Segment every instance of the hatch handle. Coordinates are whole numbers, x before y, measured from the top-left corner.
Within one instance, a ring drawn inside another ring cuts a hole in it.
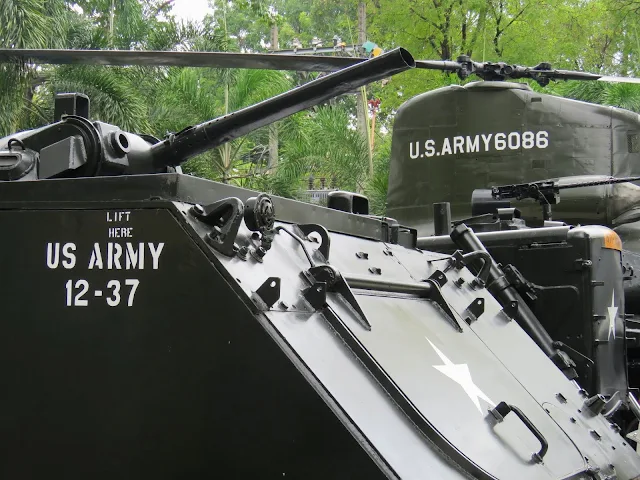
[[[483,287],[487,284],[490,271],[492,265],[490,256],[488,252],[482,250],[478,250],[463,254],[461,250],[457,250],[450,258],[447,266],[445,270],[445,273],[452,268],[459,270],[466,266],[468,267],[478,260],[482,260],[482,267],[478,270],[479,272],[474,280],[474,286]]]
[[[541,449],[532,455],[532,459],[537,463],[541,463],[548,450],[548,443],[542,434],[520,409],[503,401],[498,404],[494,409],[490,410],[490,412],[497,421],[501,422],[511,411],[522,421],[541,444]]]

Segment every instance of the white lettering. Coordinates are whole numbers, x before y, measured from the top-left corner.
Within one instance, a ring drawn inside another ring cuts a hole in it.
[[[76,245],[72,243],[66,243],[62,249],[62,253],[65,258],[62,262],[63,268],[70,269],[74,267],[76,263],[76,258],[75,254],[70,252],[76,250]]]
[[[107,264],[107,268],[110,270],[114,268],[118,270],[122,269],[120,262],[120,258],[122,254],[122,248],[120,244],[116,243],[108,243]]]
[[[98,243],[95,243],[91,255],[88,269],[92,269],[95,267],[99,269],[103,269],[103,262],[100,247]]]
[[[535,145],[534,140],[535,136],[533,132],[528,131],[523,133],[522,138],[522,147],[526,149],[530,149],[534,147]]]
[[[489,135],[481,134],[482,139],[485,147],[484,151],[487,152],[489,151],[489,143],[493,135],[494,134],[487,134]]]
[[[536,132],[528,131],[523,132],[515,131],[506,133],[494,133],[451,137],[442,139],[440,146],[438,141],[431,139],[424,141],[423,145],[418,141],[409,142],[409,154],[412,159],[420,157],[430,157],[444,155],[484,152],[510,150],[538,148],[547,148],[549,144],[549,135],[547,131],[540,131]],[[115,234],[118,238],[131,237],[132,233],[120,227],[120,231]],[[421,154],[421,146],[425,148]],[[484,150],[480,149],[484,146]]]
[[[520,147],[520,136],[518,132],[510,132],[508,136],[508,145],[510,149],[519,149]],[[515,139],[515,141],[512,140]]]
[[[128,211],[122,211],[118,212],[106,212],[106,221],[109,222],[129,222],[130,218],[130,212]]]
[[[425,155],[428,157],[432,157],[435,153],[435,141],[433,140],[427,140],[425,143]]]
[[[112,298],[108,297],[106,299],[108,305],[114,307],[112,306],[117,306],[120,302],[120,282],[116,280],[112,280],[108,282],[107,287],[108,288],[112,289],[112,293],[113,297]]]
[[[82,279],[75,282],[75,288],[81,290],[75,295],[74,299],[73,292],[73,284],[72,280],[68,280],[65,285],[66,291],[66,306],[88,306],[88,300],[82,298],[87,292],[89,288],[89,284],[88,281]]]
[[[46,257],[47,267],[51,269],[57,268],[59,263],[59,258],[60,244],[58,243],[53,244],[48,242],[47,247],[47,253]]]
[[[140,249],[136,250],[131,243],[126,243],[126,269],[132,269],[138,268],[142,271],[144,268],[144,244],[142,243],[139,244],[139,248]]]
[[[419,142],[415,141],[417,142],[411,142],[410,145],[410,155],[411,159],[413,159],[418,158],[419,154]],[[414,143],[415,145],[416,152],[414,153],[413,149],[414,147]]]
[[[128,301],[128,305],[129,307],[133,305],[135,294],[136,291],[140,282],[136,279],[129,279],[125,280],[125,285],[130,286],[132,287],[129,294]]]
[[[110,242],[106,244],[106,258],[103,258],[99,243],[94,244],[89,263],[89,269],[103,269],[105,259],[106,261],[106,268],[109,270],[136,269],[143,270],[145,266],[145,243],[134,244],[128,242],[123,244]],[[154,244],[149,242],[147,246],[152,258],[152,266],[155,271],[159,268],[159,260],[165,244],[164,243]]]
[[[159,243],[157,247],[155,247],[153,243],[148,243],[148,245],[152,258],[153,269],[156,270],[158,269],[159,258],[162,251],[164,247],[164,243]]]
[[[472,142],[472,137],[468,136],[466,137],[466,141],[467,153],[473,153],[479,151],[479,136],[477,135],[474,137]]]
[[[453,154],[458,153],[458,148],[460,151],[460,153],[464,153],[464,146],[465,138],[461,136],[457,136],[453,138],[454,150]]]
[[[131,238],[133,237],[132,233],[133,227],[112,227],[108,229],[108,238]]]
[[[449,154],[453,154],[452,153],[450,142],[448,138],[445,138],[444,141],[443,146],[441,151],[441,155]]]
[[[538,131],[536,135],[536,146],[539,148],[546,148],[548,145],[548,132],[544,131]]]
[[[80,279],[74,283],[73,280],[69,280],[65,283],[66,297],[66,306],[88,306],[88,300],[83,297],[90,291],[90,286],[88,280]],[[107,289],[111,291],[105,297],[106,302],[109,306],[114,307],[120,305],[122,297],[125,293],[121,294],[121,282],[118,280],[110,280],[107,284]],[[127,300],[127,307],[133,306],[136,291],[140,283],[139,279],[126,279],[124,284],[130,288]],[[93,290],[93,296],[97,298],[104,296],[102,290]]]

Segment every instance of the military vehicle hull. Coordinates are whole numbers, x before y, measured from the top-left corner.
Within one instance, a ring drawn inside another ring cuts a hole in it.
[[[640,458],[609,421],[583,407],[586,398],[505,311],[485,288],[472,285],[476,276],[466,268],[445,268],[449,257],[390,241],[385,221],[273,197],[276,226],[269,248],[261,251],[264,237],[238,215],[257,193],[178,174],[136,176],[5,183],[0,185],[0,215],[3,225],[1,264],[6,276],[0,295],[4,308],[0,328],[3,347],[0,352],[5,394],[0,398],[3,459],[0,469],[6,478],[177,478],[221,475],[236,478],[440,478],[525,479],[608,478],[632,479],[640,475]],[[232,209],[212,210],[207,207],[221,203]]]
[[[420,236],[433,235],[432,203],[450,201],[453,220],[470,217],[472,192],[477,189],[566,177],[569,183],[578,182],[584,177],[597,175],[636,176],[640,173],[640,117],[635,113],[617,108],[591,104],[533,91],[528,85],[520,83],[487,81],[445,87],[419,95],[407,101],[399,110],[394,122],[392,156],[390,165],[387,214],[403,224],[417,228]],[[624,211],[640,204],[640,196],[636,184],[562,190],[562,201],[553,207],[554,219],[583,224],[616,225]],[[539,205],[530,200],[531,209],[523,203],[511,203],[522,210],[526,220],[541,219]]]

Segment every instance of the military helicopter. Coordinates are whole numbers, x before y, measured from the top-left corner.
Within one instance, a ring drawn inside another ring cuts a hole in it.
[[[418,247],[418,231],[387,218],[368,215],[366,199],[343,191],[331,196],[326,209],[181,174],[177,169],[186,159],[332,97],[418,66],[410,53],[400,48],[350,66],[343,59],[208,53],[191,55],[153,52],[0,52],[4,59],[22,55],[50,62],[200,64],[249,68],[320,69],[334,72],[264,102],[159,139],[91,120],[88,99],[80,95],[59,95],[52,124],[0,138],[0,220],[4,226],[0,254],[3,274],[0,364],[5,388],[0,400],[3,459],[1,468],[6,477],[62,476],[69,478],[222,476],[261,478],[636,479],[640,476],[640,459],[613,419],[623,402],[586,391],[578,382],[575,363],[564,350],[545,340],[544,327],[509,284],[499,291],[487,287],[500,269],[472,229],[459,223],[448,237],[459,247],[450,255]]]

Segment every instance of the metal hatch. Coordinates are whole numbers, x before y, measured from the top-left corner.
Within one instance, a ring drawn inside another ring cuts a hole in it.
[[[348,317],[353,316],[342,302],[335,301],[330,304],[344,324],[343,336],[353,335],[356,345],[350,347],[356,356],[370,356],[378,366],[380,375],[388,376],[394,386],[407,400],[407,408],[413,408],[424,420],[423,435],[443,438],[461,454],[494,478],[563,478],[584,470],[587,466],[581,453],[563,431],[459,315],[455,315],[463,331],[459,332],[451,318],[434,302],[397,293],[366,290],[354,290],[358,302],[372,327],[368,332]],[[427,255],[397,246],[390,247],[381,243],[367,242],[354,238],[334,235],[332,239],[332,263],[338,270],[373,280],[382,277],[381,282],[416,283],[437,272],[438,262],[427,263]],[[447,301],[452,311],[463,312],[475,298],[470,291],[455,297],[447,296]],[[489,412],[502,402],[511,405],[524,414],[525,422],[514,413],[508,414],[501,423]],[[482,289],[478,291],[486,305],[485,311],[494,317],[504,315],[496,301]],[[532,430],[531,426],[543,436],[548,445],[542,463],[536,463],[534,455],[541,451],[541,443]],[[449,271],[446,288],[451,289],[460,272]],[[357,251],[366,251],[366,261],[356,255]],[[375,377],[377,369],[369,367]],[[401,253],[402,262],[394,253]]]
[[[443,318],[443,314],[428,301],[395,297],[377,293],[355,295],[371,324],[371,331],[367,331],[348,321],[344,323],[348,331],[342,338],[352,334],[362,346],[362,350],[350,343],[355,355],[361,358],[369,354],[381,369],[370,368],[372,375],[388,376],[407,401],[402,408],[410,416],[424,435],[437,443],[441,436],[458,451],[458,455],[466,457],[483,471],[496,478],[519,478],[526,479],[563,478],[585,468],[583,457],[566,436],[469,328],[459,333]],[[525,421],[515,415],[506,415],[500,423],[490,411],[502,402],[517,407],[524,415]],[[340,318],[348,318],[350,313],[340,302],[330,302]],[[536,437],[532,426],[544,437],[547,447]],[[542,463],[538,460],[544,449]]]
[[[423,459],[425,445],[440,452],[440,461],[456,464],[479,478],[555,479],[572,477],[588,468],[578,449],[492,352],[464,322],[460,331],[441,309],[429,300],[399,294],[358,290],[352,286],[357,304],[366,318],[364,323],[339,294],[329,293],[326,298],[327,305],[311,314],[299,307],[299,300],[307,285],[302,279],[310,265],[301,248],[303,240],[280,234],[276,236],[267,255],[258,263],[218,257],[247,293],[254,295],[267,278],[279,278],[279,301],[286,305],[261,308],[265,316],[326,391],[401,478],[420,478],[416,471],[438,465],[433,458]],[[363,275],[389,282],[416,282],[396,259],[389,255],[383,243],[331,233],[330,264],[345,276]],[[415,439],[395,425],[397,413],[408,422]],[[426,261],[419,252],[406,250],[410,254],[427,269]],[[449,272],[451,282],[459,273]],[[440,473],[438,478],[455,478]],[[475,300],[468,295],[464,302]],[[416,439],[424,445],[417,448]],[[378,406],[387,403],[386,410]],[[451,305],[459,311],[460,305]]]

